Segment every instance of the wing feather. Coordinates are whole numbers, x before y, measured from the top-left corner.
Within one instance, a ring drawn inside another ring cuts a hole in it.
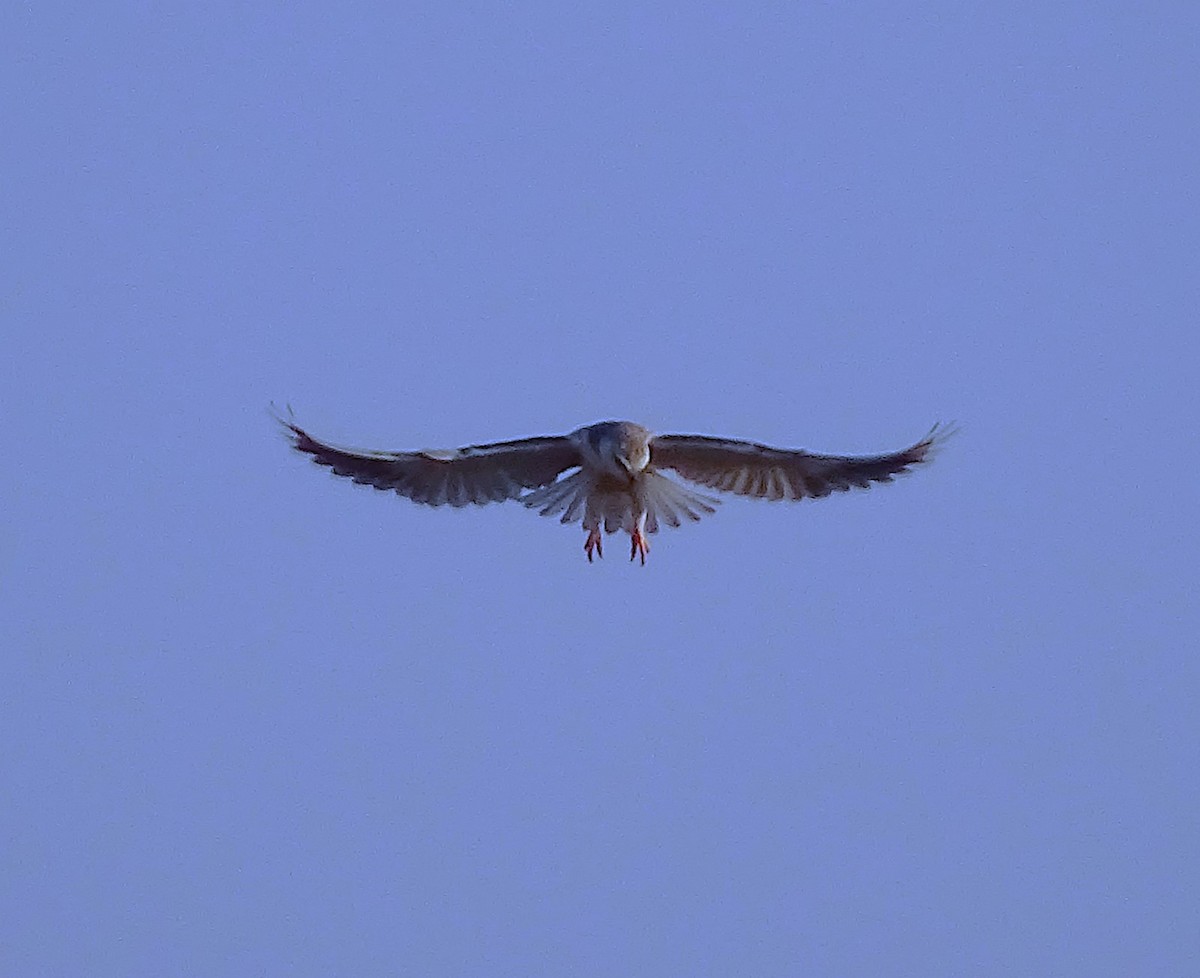
[[[582,464],[578,451],[566,437],[548,436],[471,446],[450,451],[364,452],[334,446],[320,441],[289,420],[279,418],[296,450],[312,457],[313,461],[354,482],[397,493],[418,503],[434,506],[448,504],[456,508],[518,498],[527,490],[549,485],[564,471]]]
[[[843,456],[815,454],[800,450],[786,450],[751,442],[697,435],[664,435],[654,437],[651,443],[651,462],[655,468],[670,470],[685,480],[714,489],[740,495],[771,500],[817,498],[856,487],[867,488],[873,483],[884,483],[931,458],[933,450],[952,432],[936,425],[925,438],[899,452],[869,456]]]

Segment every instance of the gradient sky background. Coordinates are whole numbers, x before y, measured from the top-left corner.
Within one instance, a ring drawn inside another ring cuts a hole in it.
[[[0,607],[0,971],[6,975],[1177,976],[1200,973],[1200,823],[1195,515],[1200,236],[1196,3],[644,4],[115,4],[8,4],[0,18],[4,196],[0,394],[5,440]],[[323,438],[376,449],[444,446],[552,432],[609,417],[834,453],[900,449],[941,419],[963,425],[935,463],[891,487],[792,506],[732,500],[702,524],[657,536],[648,566],[583,560],[583,534],[514,506],[434,511],[337,480],[291,453],[266,412],[274,400]]]

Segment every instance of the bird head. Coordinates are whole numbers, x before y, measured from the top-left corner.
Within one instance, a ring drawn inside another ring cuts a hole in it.
[[[629,475],[634,476],[645,470],[650,460],[650,453],[647,432],[641,429],[631,425],[623,431],[615,452],[615,457],[618,463]]]

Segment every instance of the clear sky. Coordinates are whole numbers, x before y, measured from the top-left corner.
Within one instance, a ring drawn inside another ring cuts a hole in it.
[[[3,204],[0,399],[6,453],[0,499],[0,974],[36,976],[1107,976],[1200,974],[1200,742],[1196,530],[1200,267],[1197,3],[406,4],[7,4],[0,18]],[[703,524],[658,534],[646,568],[627,563],[622,539],[594,566],[583,559],[583,534],[512,505],[436,511],[338,480],[290,452],[266,410],[274,400],[322,438],[370,448],[437,447],[563,431],[606,417],[834,453],[898,450],[942,419],[963,426],[932,466],[873,491],[790,505],[731,500]]]

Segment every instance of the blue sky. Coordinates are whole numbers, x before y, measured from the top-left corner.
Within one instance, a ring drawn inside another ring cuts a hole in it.
[[[9,5],[1,17],[5,181],[0,408],[6,438],[0,656],[0,970],[12,975],[1183,975],[1200,969],[1195,509],[1200,226],[1194,4],[1105,3],[617,5],[570,11],[560,4]],[[897,450],[943,419],[963,426],[933,465],[890,487],[791,506],[731,500],[703,524],[658,535],[647,567],[583,560],[583,534],[513,506],[434,511],[337,480],[290,453],[266,412],[274,400],[321,437],[369,448],[421,448],[556,432],[608,417],[834,453]]]

